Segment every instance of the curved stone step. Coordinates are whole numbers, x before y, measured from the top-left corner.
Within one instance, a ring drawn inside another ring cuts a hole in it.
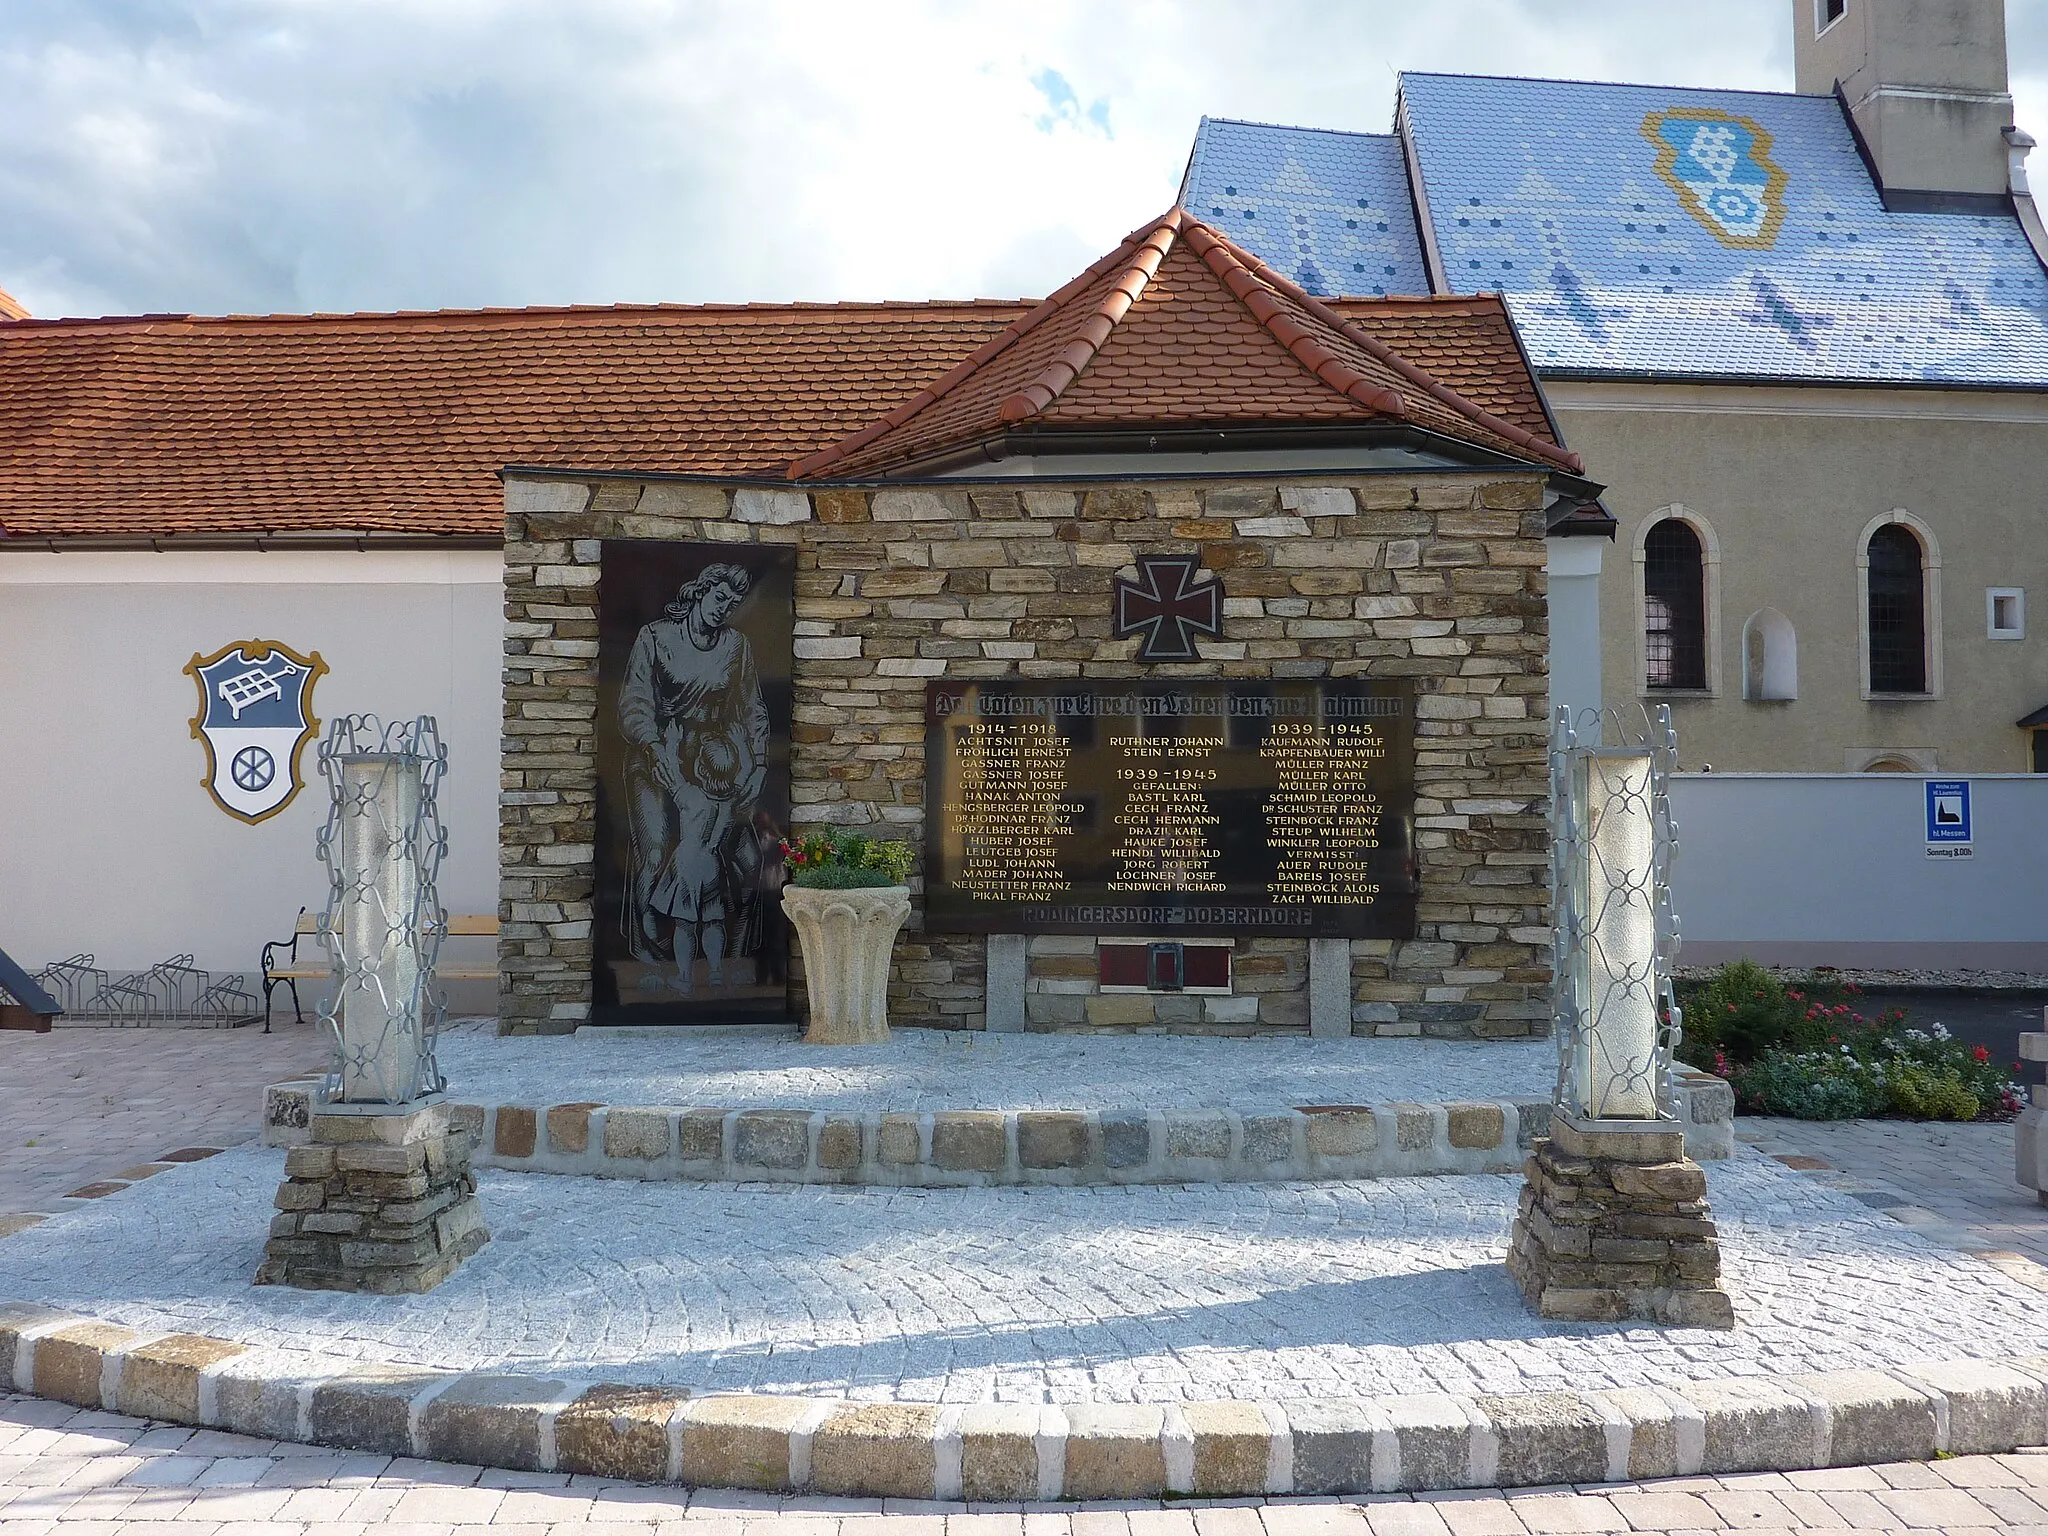
[[[272,1439],[526,1471],[556,1471],[695,1486],[866,1497],[1002,1501],[1355,1494],[1475,1487],[1521,1487],[1848,1466],[2006,1451],[2048,1443],[2048,1356],[1936,1362],[1870,1370],[1671,1382],[1657,1388],[1254,1402],[948,1406],[753,1395],[693,1396],[681,1389],[377,1365],[268,1351],[200,1335],[139,1332],[37,1304],[0,1302],[0,1383],[79,1406]]]

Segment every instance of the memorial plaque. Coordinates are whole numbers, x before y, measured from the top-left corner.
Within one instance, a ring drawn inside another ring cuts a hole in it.
[[[786,921],[780,909],[781,841],[788,827],[794,557],[786,547],[606,539],[600,565],[593,1023],[725,1023],[789,1019]]]
[[[930,682],[926,696],[927,816],[925,923],[933,931],[1175,936],[1409,937],[1415,933],[1416,878],[1413,855],[1414,692],[1406,682],[1368,680],[1144,681]]]

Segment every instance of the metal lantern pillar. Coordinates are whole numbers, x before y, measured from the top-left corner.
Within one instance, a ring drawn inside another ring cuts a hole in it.
[[[1506,1265],[1540,1316],[1576,1320],[1645,1319],[1678,1326],[1731,1328],[1733,1305],[1719,1285],[1718,1235],[1708,1209],[1704,1173],[1687,1155],[1673,1078],[1681,1015],[1670,986],[1679,933],[1668,879],[1677,847],[1668,795],[1678,749],[1666,706],[1633,722],[1605,712],[1557,710],[1551,736],[1555,1008],[1558,1073],[1549,1131],[1532,1148]]]
[[[386,725],[370,715],[334,720],[319,752],[319,768],[330,789],[330,810],[316,847],[329,875],[329,899],[318,930],[330,954],[332,983],[318,1011],[334,1057],[309,1120],[307,1144],[290,1148],[258,1283],[385,1293],[428,1291],[489,1240],[470,1171],[471,1134],[451,1121],[432,1042],[446,1010],[434,986],[436,958],[447,924],[436,881],[448,844],[436,803],[447,757],[431,717]]]
[[[330,812],[317,849],[329,872],[329,900],[319,928],[333,960],[332,984],[318,1015],[336,1052],[325,1086],[328,1103],[404,1104],[445,1088],[431,1049],[443,1012],[431,985],[446,918],[437,897],[437,875],[448,841],[438,813],[438,785],[446,769],[446,755],[431,717],[383,727],[374,717],[358,716],[335,720],[319,750],[319,772],[330,782]]]
[[[1677,847],[1668,784],[1677,764],[1677,743],[1666,705],[1632,727],[1615,714],[1587,710],[1576,725],[1569,710],[1558,709],[1551,738],[1555,962],[1554,1023],[1559,1055],[1556,1108],[1580,1120],[1675,1121],[1673,1069],[1682,1020],[1670,983],[1680,939],[1668,885]]]

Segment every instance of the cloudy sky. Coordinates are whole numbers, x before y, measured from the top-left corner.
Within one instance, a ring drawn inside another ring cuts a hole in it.
[[[1201,114],[1386,132],[1399,68],[1790,89],[1790,0],[916,0],[0,0],[0,284],[38,314],[348,310],[578,302],[756,300],[1042,294],[1171,201]],[[2048,0],[2012,0],[2010,49],[2018,120],[2048,144]]]

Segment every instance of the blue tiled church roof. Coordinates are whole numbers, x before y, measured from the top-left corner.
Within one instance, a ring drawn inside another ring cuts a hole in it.
[[[1447,281],[1456,291],[1503,291],[1539,370],[1552,373],[2048,386],[2048,279],[2013,216],[1887,213],[1838,104],[1829,97],[1413,74],[1402,77],[1402,100]],[[1343,244],[1347,203],[1397,208],[1409,191],[1400,141],[1395,138],[1204,121],[1182,200],[1299,281],[1325,294],[1375,291],[1357,283],[1366,257]],[[1422,278],[1414,231],[1389,215],[1383,240],[1399,235],[1404,250],[1379,262]]]
[[[1199,129],[1180,198],[1189,211],[1261,257],[1313,294],[1336,296],[1422,295],[1430,292],[1400,140],[1390,136],[1322,131],[1205,118]]]

